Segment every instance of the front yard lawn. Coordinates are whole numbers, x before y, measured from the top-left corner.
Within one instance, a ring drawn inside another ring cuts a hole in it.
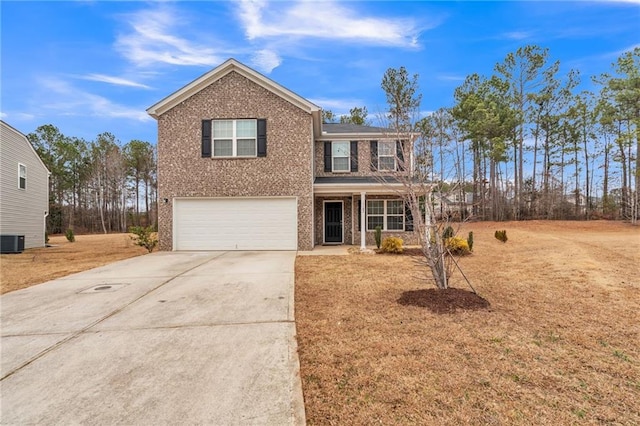
[[[29,249],[20,254],[1,254],[0,260],[1,294],[27,287],[78,272],[101,266],[117,261],[147,253],[145,249],[134,244],[129,234],[112,234],[76,235],[76,242],[69,243],[63,235],[51,236],[50,241],[51,247],[46,247]]]
[[[486,223],[465,224],[462,234],[474,230],[474,255],[463,258],[461,264],[477,291],[490,305],[480,309],[436,313],[415,303],[401,303],[409,292],[434,288],[423,271],[410,256],[366,255],[298,257],[296,264],[296,322],[307,419],[309,424],[450,424],[640,424],[640,230],[624,223],[598,222],[562,222]],[[493,237],[495,229],[507,229],[509,240],[505,245]],[[470,290],[457,274],[453,286],[463,290]]]

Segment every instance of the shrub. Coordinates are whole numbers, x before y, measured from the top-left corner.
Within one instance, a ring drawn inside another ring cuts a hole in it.
[[[401,238],[393,237],[386,237],[382,243],[381,249],[383,253],[390,253],[401,254],[403,251],[403,241]]]
[[[73,229],[68,228],[65,234],[66,239],[70,242],[75,242],[75,237]]]
[[[473,249],[473,231],[470,231],[468,235],[467,241],[469,249],[472,253]]]
[[[48,244],[49,242],[49,236],[48,232],[45,231],[45,244]]]
[[[382,227],[378,225],[378,226],[375,227],[375,231],[374,233],[376,245],[379,250],[381,246],[381,241]]]
[[[461,237],[454,236],[445,240],[446,247],[452,254],[460,256],[470,254],[471,250],[470,249],[467,241]]]
[[[504,243],[506,243],[508,239],[506,230],[496,230],[494,235],[495,237],[495,238]]]
[[[443,232],[442,238],[446,240],[447,239],[452,238],[455,234],[453,229],[451,226],[447,226]]]
[[[153,226],[144,227],[138,226],[132,226],[129,230],[130,234],[131,233],[135,235],[131,237],[135,244],[145,248],[146,248],[150,254],[154,249],[158,243],[157,237],[156,237]]]

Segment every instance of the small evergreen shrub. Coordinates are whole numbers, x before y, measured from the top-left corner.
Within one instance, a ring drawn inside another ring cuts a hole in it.
[[[494,235],[495,237],[495,238],[504,243],[506,243],[508,239],[506,230],[496,230]]]
[[[135,244],[145,248],[146,248],[150,254],[154,249],[158,243],[157,237],[154,231],[154,227],[152,226],[145,227],[137,226],[132,226],[129,230],[130,234],[131,233],[135,235],[131,237]]]
[[[467,240],[461,237],[455,236],[445,240],[445,244],[447,248],[452,254],[460,256],[467,255],[471,253]]]
[[[443,232],[442,238],[446,240],[447,239],[452,238],[454,235],[455,234],[453,229],[451,226],[447,226]]]
[[[383,253],[392,253],[399,254],[403,253],[403,241],[401,238],[393,237],[387,237],[382,242],[381,249]]]
[[[473,249],[473,231],[470,231],[468,235],[467,241],[469,248],[469,249],[472,253]]]
[[[374,235],[377,248],[380,249],[381,245],[381,239],[382,231],[382,227],[378,225],[378,226],[375,227],[375,230]]]
[[[73,229],[68,228],[65,234],[66,239],[70,242],[75,242],[75,237]]]

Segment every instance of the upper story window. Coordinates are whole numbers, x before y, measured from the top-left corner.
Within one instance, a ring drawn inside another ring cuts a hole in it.
[[[370,142],[371,160],[371,171],[380,171],[384,172],[405,171],[404,152],[404,147],[405,143],[402,141],[392,141],[388,140],[382,141],[371,140]]]
[[[324,172],[336,172],[340,173],[353,172],[358,172],[358,141],[324,141]]]
[[[350,172],[350,159],[351,155],[350,148],[350,141],[333,141],[332,144],[332,172]]]
[[[22,189],[26,189],[27,171],[26,165],[20,164],[19,165],[19,188]]]
[[[213,157],[255,157],[257,154],[257,120],[253,119],[239,119],[235,120],[212,120],[213,132],[212,138],[213,148]]]
[[[396,141],[382,141],[378,143],[378,170],[385,171],[392,171],[396,170]]]

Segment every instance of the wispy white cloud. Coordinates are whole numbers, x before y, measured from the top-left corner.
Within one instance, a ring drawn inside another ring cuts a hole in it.
[[[308,100],[326,110],[332,110],[337,116],[348,114],[351,108],[366,105],[362,100],[354,99],[340,99],[318,98],[313,99]]]
[[[512,32],[507,32],[502,34],[499,38],[503,39],[514,40],[518,41],[532,38],[535,34],[535,32],[531,31],[510,31]]]
[[[266,73],[270,73],[274,69],[280,65],[282,61],[279,55],[275,51],[268,49],[263,49],[254,53],[251,60],[254,67],[261,71]]]
[[[88,75],[79,76],[78,78],[86,80],[93,81],[102,82],[114,85],[132,87],[147,89],[150,89],[150,87],[144,84],[120,77],[104,75],[105,74],[86,74]]]
[[[439,80],[444,81],[453,81],[455,82],[460,81],[464,81],[466,77],[461,75],[449,74],[439,74],[435,77]]]
[[[332,1],[321,2],[299,1],[293,3],[277,2],[270,4],[264,0],[242,0],[240,4],[239,17],[248,39],[252,40],[264,38],[287,37],[316,38],[357,42],[369,45],[411,47],[419,47],[420,28],[413,18],[390,18],[366,16],[361,12]]]
[[[88,116],[118,118],[128,119],[136,121],[152,121],[151,117],[148,116],[143,108],[138,109],[116,103],[102,96],[83,91],[63,80],[53,77],[49,77],[38,80],[41,85],[49,94],[55,96],[48,96],[47,99],[56,99],[52,102],[41,102],[40,107],[48,110],[52,110],[57,114],[67,116]]]
[[[29,121],[33,120],[36,116],[33,114],[21,112],[13,112],[9,113],[2,111],[4,112],[0,112],[0,119],[6,120],[19,121]]]
[[[174,65],[195,66],[211,66],[221,63],[224,59],[219,56],[219,52],[211,46],[217,44],[210,40],[207,44],[195,42],[177,34],[187,33],[190,28],[188,20],[182,18],[179,10],[166,5],[157,8],[141,10],[141,11],[123,16],[129,27],[129,31],[118,36],[115,45],[116,49],[133,64],[142,67],[152,66],[161,63]]]

